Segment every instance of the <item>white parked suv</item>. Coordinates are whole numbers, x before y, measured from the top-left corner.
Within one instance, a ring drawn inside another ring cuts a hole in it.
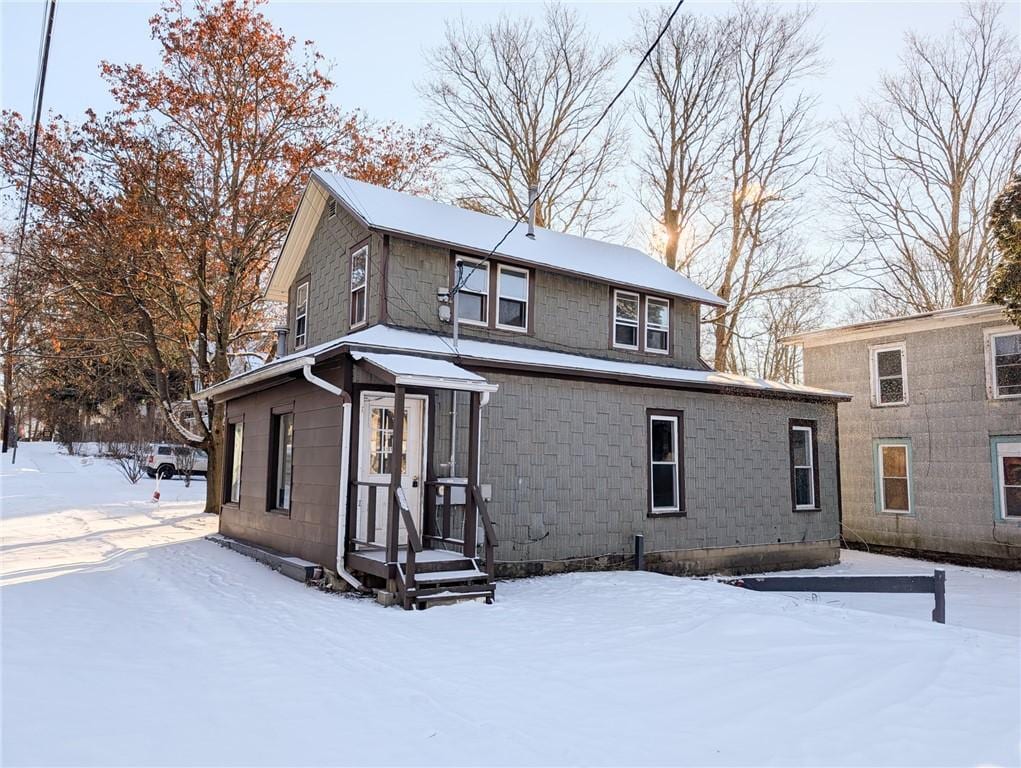
[[[149,477],[171,478],[176,474],[183,474],[186,464],[186,460],[189,454],[193,457],[192,474],[199,475],[205,475],[208,468],[208,455],[203,451],[186,446],[169,444],[152,444],[146,459],[146,471]]]

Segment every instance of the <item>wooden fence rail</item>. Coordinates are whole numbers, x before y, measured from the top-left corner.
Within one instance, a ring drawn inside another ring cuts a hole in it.
[[[728,584],[756,591],[779,592],[849,592],[872,593],[913,593],[934,595],[934,607],[931,621],[946,624],[945,570],[936,568],[932,575],[875,575],[779,576],[751,577],[723,580]]]

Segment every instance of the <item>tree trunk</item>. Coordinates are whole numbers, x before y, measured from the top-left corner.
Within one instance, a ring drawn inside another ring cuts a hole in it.
[[[207,466],[207,490],[204,513],[219,514],[223,496],[223,455],[225,406],[221,403],[214,403],[209,401],[208,406],[210,417],[210,444],[207,450],[208,461]]]

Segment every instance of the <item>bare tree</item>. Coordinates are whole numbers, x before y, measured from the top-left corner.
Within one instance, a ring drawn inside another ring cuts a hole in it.
[[[926,311],[979,301],[992,271],[994,256],[986,215],[996,194],[1018,168],[1021,155],[1021,58],[1017,50],[1017,39],[1008,32],[997,3],[970,4],[950,34],[940,39],[908,34],[899,72],[884,76],[874,97],[861,105],[858,116],[843,120],[841,135],[846,150],[833,175],[837,200],[841,201],[852,231],[865,247],[867,262],[863,274],[877,293],[871,308],[881,312]]]
[[[528,209],[528,187],[541,184],[546,190],[535,210],[537,225],[580,233],[605,229],[607,216],[614,202],[610,175],[618,166],[623,147],[620,117],[612,115],[583,145],[580,140],[606,104],[608,77],[614,61],[614,51],[599,45],[581,23],[578,12],[550,4],[542,22],[504,17],[491,26],[470,27],[463,21],[447,24],[444,44],[430,53],[431,79],[421,87],[449,160],[459,205],[502,216],[522,217]]]
[[[770,296],[762,304],[756,321],[762,332],[752,345],[758,374],[763,378],[794,383],[802,383],[802,359],[800,346],[791,346],[781,342],[785,337],[815,329],[823,324],[826,305],[821,290],[797,288]]]
[[[635,96],[638,125],[645,149],[637,164],[643,187],[642,205],[662,229],[664,263],[672,269],[686,271],[699,253],[712,242],[723,226],[723,211],[719,205],[718,182],[728,138],[728,123],[734,104],[731,97],[734,74],[733,18],[710,18],[682,14],[675,19],[642,72],[642,83]],[[669,15],[669,8],[654,12],[641,12],[638,32],[630,47],[634,55],[641,56],[657,37]]]

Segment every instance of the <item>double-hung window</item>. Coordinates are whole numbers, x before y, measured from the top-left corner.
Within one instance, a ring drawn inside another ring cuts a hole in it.
[[[683,511],[683,411],[670,411],[650,410],[648,430],[649,446],[649,510],[651,514],[679,513]]]
[[[456,286],[460,285],[457,297],[457,315],[460,322],[485,326],[489,323],[489,295],[490,283],[488,263],[458,257],[454,277]]]
[[[268,500],[270,509],[286,511],[290,511],[293,461],[293,411],[272,413],[271,430],[269,487]]]
[[[912,510],[911,485],[911,446],[909,441],[905,439],[877,440],[875,450],[876,472],[876,492],[877,508],[881,513],[910,514]]]
[[[295,294],[294,325],[295,330],[294,343],[296,349],[302,348],[306,345],[307,339],[308,306],[309,300],[310,280],[305,280],[296,287]]]
[[[816,431],[816,421],[791,419],[789,426],[789,440],[793,510],[814,510],[819,508],[819,482]]]
[[[987,366],[990,396],[995,399],[1021,397],[1021,332],[1015,329],[986,331],[987,355]]]
[[[669,326],[670,304],[668,300],[647,296],[645,310],[645,346],[647,352],[665,353],[669,352]]]
[[[640,294],[619,291],[614,291],[614,310],[613,347],[637,350],[639,346]]]
[[[240,502],[241,475],[244,426],[243,420],[228,422],[226,434],[226,458],[225,467],[227,471],[227,476],[224,491],[224,502],[236,504]]]
[[[1021,437],[997,437],[992,439],[995,482],[995,506],[1001,519],[1021,522]]]
[[[350,322],[352,328],[366,323],[367,305],[367,292],[369,261],[369,245],[363,245],[354,250],[351,255],[350,264]]]
[[[496,325],[500,329],[521,330],[526,330],[528,323],[528,305],[529,275],[528,271],[500,264],[497,268],[497,297],[498,303]]]
[[[906,353],[905,344],[901,343],[870,347],[871,367],[872,403],[876,406],[890,406],[907,404],[908,394],[906,367]]]

